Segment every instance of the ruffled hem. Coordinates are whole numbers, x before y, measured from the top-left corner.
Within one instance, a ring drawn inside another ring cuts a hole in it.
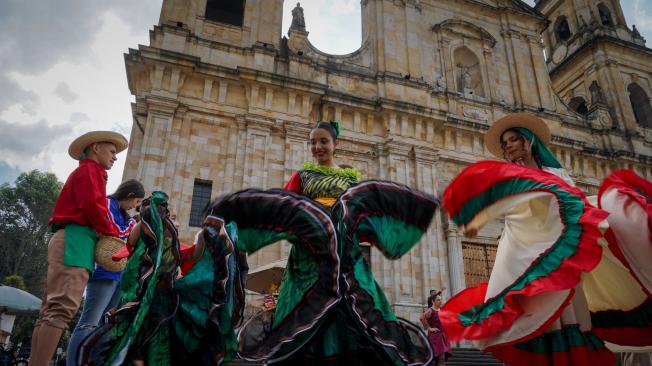
[[[580,282],[582,272],[588,272],[597,266],[601,258],[602,250],[597,241],[601,235],[597,226],[607,218],[607,213],[589,205],[581,192],[554,175],[530,168],[507,163],[486,161],[474,164],[463,171],[444,192],[444,206],[457,224],[467,224],[482,210],[499,200],[515,194],[534,191],[543,191],[553,194],[559,202],[561,219],[564,225],[562,235],[549,249],[530,264],[523,274],[497,296],[485,301],[487,284],[463,291],[447,302],[439,314],[450,339],[456,341],[463,339],[477,340],[487,338],[510,327],[523,312],[514,300],[516,296],[533,296],[546,292],[573,289]],[[564,305],[552,312],[550,318],[525,338],[539,335],[560,313],[572,295],[572,290]],[[548,273],[529,281],[525,277],[535,270]],[[579,237],[573,237],[570,228],[580,232]],[[567,210],[573,212],[567,216],[564,205],[573,206]]]
[[[581,331],[577,325],[568,325],[557,331],[545,333],[527,341],[508,346],[503,345],[491,347],[484,351],[490,352],[497,358],[508,365],[547,366],[611,366],[615,364],[616,360],[612,352],[605,347],[603,342],[593,333]]]
[[[598,194],[598,202],[601,209],[603,204],[602,199],[605,193],[612,188],[616,189],[619,193],[626,196],[641,207],[644,213],[647,214],[647,224],[648,238],[642,237],[637,237],[641,242],[631,242],[619,243],[612,228],[608,229],[605,235],[609,248],[614,255],[627,269],[632,276],[639,284],[648,297],[652,299],[652,288],[644,283],[635,269],[637,264],[632,264],[626,257],[623,249],[631,248],[640,245],[652,246],[652,217],[652,204],[650,201],[652,198],[652,183],[640,177],[630,170],[620,170],[611,174],[603,181]],[[622,215],[624,213],[620,210],[614,214]],[[620,228],[624,231],[630,228]],[[630,258],[638,253],[634,254],[630,254]],[[644,268],[638,268],[639,271]]]
[[[315,331],[331,309],[341,300],[339,280],[339,263],[337,230],[331,220],[328,212],[309,199],[291,192],[278,189],[263,191],[251,189],[228,195],[211,207],[209,216],[222,217],[226,222],[235,221],[238,226],[238,249],[251,253],[282,239],[289,240],[294,245],[280,290],[279,301],[275,310],[277,317],[275,326],[263,337],[256,333],[249,334],[246,330],[251,328],[252,323],[245,324],[238,333],[239,354],[242,358],[253,361],[273,360],[287,358],[303,346],[314,335]],[[292,258],[295,251],[311,260],[312,268],[294,266]],[[314,283],[294,286],[298,281],[291,276],[292,272],[300,278],[310,277],[315,279]],[[289,296],[284,296],[290,287],[298,291]]]
[[[614,310],[591,313],[591,317],[594,333],[604,340],[611,343],[627,346],[648,346],[652,344],[652,299],[647,299],[640,306],[628,311],[618,311]]]

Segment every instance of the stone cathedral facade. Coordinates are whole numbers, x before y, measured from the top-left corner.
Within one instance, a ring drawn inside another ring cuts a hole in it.
[[[168,192],[179,218],[182,241],[190,243],[201,222],[201,210],[208,200],[229,192],[251,187],[266,188],[281,187],[300,164],[311,159],[307,142],[308,133],[317,120],[341,121],[344,133],[337,151],[337,162],[357,167],[365,177],[397,181],[432,194],[443,190],[455,175],[471,162],[492,158],[483,146],[483,134],[494,120],[510,112],[526,111],[543,117],[553,132],[552,149],[582,189],[593,194],[604,176],[617,168],[632,168],[647,179],[652,179],[652,52],[634,28],[627,26],[618,0],[540,0],[533,8],[517,0],[362,0],[362,43],[359,49],[347,55],[329,55],[312,46],[301,6],[297,5],[291,14],[283,14],[283,0],[164,0],[159,22],[150,33],[150,43],[131,50],[125,57],[130,92],[134,95],[132,135],[123,178],[139,178],[147,188]],[[492,223],[473,240],[467,240],[441,211],[422,242],[400,260],[388,260],[372,249],[371,264],[376,277],[398,314],[416,321],[430,289],[446,287],[447,297],[488,277],[502,223]],[[278,243],[249,257],[251,269],[289,255],[288,243]],[[282,16],[293,16],[287,39],[282,36]]]

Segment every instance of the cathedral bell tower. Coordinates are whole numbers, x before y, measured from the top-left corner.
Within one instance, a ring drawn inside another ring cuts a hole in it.
[[[596,129],[621,131],[632,138],[633,148],[638,144],[636,136],[652,135],[652,105],[650,101],[652,94],[652,50],[646,47],[644,38],[640,35],[635,26],[628,27],[619,0],[539,0],[534,7],[548,17],[549,24],[542,34],[546,59],[554,89],[565,103],[578,114],[588,116]]]

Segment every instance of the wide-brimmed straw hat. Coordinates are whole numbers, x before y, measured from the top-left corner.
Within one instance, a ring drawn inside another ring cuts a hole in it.
[[[491,126],[487,132],[484,139],[487,149],[494,155],[501,158],[503,157],[503,152],[501,144],[501,135],[507,130],[518,127],[525,128],[532,132],[539,140],[545,144],[548,144],[551,138],[550,130],[543,120],[533,114],[525,113],[513,113],[505,116],[495,121]]]
[[[91,131],[75,139],[69,147],[69,155],[76,160],[80,160],[85,149],[90,145],[94,143],[105,142],[114,144],[118,153],[124,150],[128,147],[128,141],[122,134],[111,131]]]
[[[96,244],[95,253],[95,262],[104,268],[109,271],[116,272],[122,271],[126,267],[127,257],[122,258],[118,261],[115,261],[111,258],[122,249],[126,246],[126,242],[114,237],[106,236],[101,236]]]

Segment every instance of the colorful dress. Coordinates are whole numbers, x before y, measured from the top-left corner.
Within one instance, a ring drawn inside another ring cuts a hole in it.
[[[427,364],[432,360],[432,351],[425,335],[413,324],[396,317],[378,284],[374,280],[371,270],[363,259],[359,244],[362,239],[372,243],[389,258],[397,258],[409,251],[420,239],[433,218],[438,202],[434,197],[410,189],[400,184],[378,181],[369,181],[356,184],[358,175],[355,170],[341,171],[326,170],[305,165],[293,179],[305,192],[322,204],[288,190],[248,190],[228,196],[211,208],[210,214],[237,223],[239,235],[238,245],[241,250],[252,253],[283,238],[293,244],[278,298],[272,329],[266,333],[264,317],[254,317],[241,328],[238,335],[240,356],[248,360],[275,363],[386,365]]]
[[[314,163],[307,162],[302,165],[302,169],[294,173],[283,188],[305,196],[315,201],[328,208],[332,207],[340,196],[349,188],[358,183],[361,177],[360,172],[354,168],[336,168],[324,167]]]
[[[439,316],[439,311],[432,308],[427,308],[422,315],[422,322],[429,328],[435,328],[439,330],[438,332],[432,332],[428,329],[428,339],[433,350],[434,355],[436,358],[443,357],[447,358],[451,356],[451,352],[452,348],[447,336],[442,326]]]
[[[591,320],[581,283],[582,277],[597,267],[602,257],[602,248],[597,240],[601,237],[600,226],[606,224],[607,213],[590,205],[580,190],[555,175],[542,170],[509,163],[486,161],[469,166],[451,183],[444,193],[444,206],[455,223],[470,228],[480,229],[492,219],[505,215],[505,227],[499,242],[494,266],[488,283],[464,290],[447,302],[439,314],[447,334],[454,341],[462,339],[474,340],[479,348],[492,353],[503,362],[512,365],[610,365],[616,362],[614,356],[591,330]]]
[[[607,220],[609,225],[604,234],[608,244],[604,248],[603,257],[598,267],[583,279],[583,288],[587,297],[594,332],[602,339],[611,343],[624,346],[646,347],[648,352],[652,350],[652,265],[652,183],[628,170],[620,170],[609,175],[601,185],[597,199],[598,206],[609,213]]]
[[[205,365],[220,364],[233,358],[237,350],[237,343],[234,329],[240,322],[244,308],[244,282],[247,272],[246,257],[237,247],[237,229],[234,223],[225,224],[221,218],[207,217],[203,225],[203,243],[194,250],[203,251],[203,255],[183,277],[178,276],[181,253],[176,229],[168,216],[167,205],[167,195],[161,192],[154,192],[151,198],[144,202],[141,210],[142,224],[150,230],[154,237],[149,236],[144,227],[136,247],[125,268],[121,282],[122,296],[118,310],[109,316],[104,325],[93,332],[81,345],[82,362],[106,365],[132,364],[136,360],[142,360],[147,365]]]

